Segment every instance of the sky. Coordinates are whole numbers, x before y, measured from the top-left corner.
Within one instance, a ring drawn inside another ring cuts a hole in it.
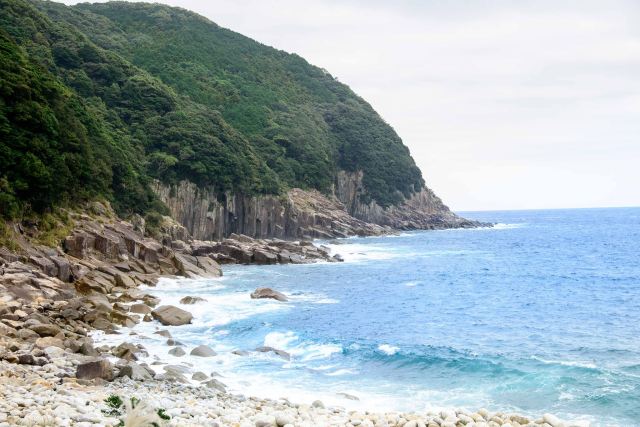
[[[218,24],[276,48],[299,54],[311,63],[326,69],[368,101],[401,136],[422,171],[428,185],[454,210],[483,210],[626,206],[640,206],[640,0],[554,0],[520,1],[364,0],[164,0],[166,4],[183,7],[202,14]]]

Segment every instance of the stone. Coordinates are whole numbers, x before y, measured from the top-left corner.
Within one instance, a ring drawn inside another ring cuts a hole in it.
[[[285,351],[276,349],[272,347],[267,346],[263,346],[256,348],[255,351],[265,353],[268,352],[272,352],[283,358],[283,359],[290,360],[291,358],[290,354]]]
[[[278,262],[278,258],[277,254],[263,250],[254,250],[253,255],[254,262],[257,264],[266,265],[271,264],[275,264]]]
[[[118,273],[115,275],[115,279],[116,285],[125,288],[132,288],[136,287],[136,285],[132,278],[127,275],[123,273]]]
[[[258,288],[250,294],[252,299],[266,299],[264,298],[274,299],[278,301],[284,302],[288,301],[287,297],[283,294],[270,288],[263,287],[265,288]]]
[[[204,385],[209,388],[212,388],[218,390],[222,392],[226,392],[226,385],[223,383],[215,379],[209,379],[211,380],[201,383]]]
[[[149,371],[145,368],[135,363],[130,362],[128,364],[121,366],[118,373],[118,377],[128,377],[136,381],[149,381],[153,378]]]
[[[179,301],[181,304],[190,305],[195,304],[201,302],[206,302],[207,300],[203,298],[200,297],[186,296]]]
[[[315,408],[325,408],[325,407],[322,401],[318,400],[315,400],[312,404],[311,406]]]
[[[192,380],[199,381],[203,381],[208,379],[209,378],[205,373],[198,371],[199,372],[195,372],[192,376]]]
[[[169,350],[168,354],[169,354],[176,357],[181,357],[185,355],[187,353],[180,347],[176,347]]]
[[[78,351],[79,353],[84,355],[87,356],[92,356],[94,357],[99,355],[99,353],[90,342],[84,341],[81,345]]]
[[[35,332],[42,337],[51,337],[55,336],[61,332],[61,330],[58,326],[51,324],[36,324],[28,328]]]
[[[97,360],[77,365],[76,376],[79,379],[84,379],[89,380],[99,378],[109,381],[113,380],[113,365],[108,360],[104,359]]]
[[[133,360],[137,360],[136,354],[142,352],[140,348],[133,344],[128,343],[124,342],[126,343],[122,343],[112,350],[112,354],[117,357],[123,359],[131,361]]]
[[[543,414],[543,421],[547,423],[553,427],[565,427],[565,423],[557,417],[551,414],[547,413]]]
[[[360,399],[356,396],[349,394],[341,392],[335,394],[349,400],[359,401]]]
[[[211,357],[216,356],[216,352],[214,351],[209,347],[205,345],[201,345],[196,347],[190,352],[190,355],[194,356],[205,357]]]
[[[166,338],[170,338],[172,337],[171,333],[167,330],[159,330],[161,331],[157,331],[153,333],[156,334]]]
[[[143,315],[150,314],[152,310],[148,305],[140,303],[135,304],[131,305],[129,309],[131,313],[141,314]]]
[[[154,318],[164,325],[177,326],[191,323],[192,318],[193,318],[192,314],[187,311],[174,306],[168,305],[164,305],[166,306],[161,306],[152,311],[151,313]]]
[[[276,424],[280,427],[284,427],[286,425],[295,423],[294,422],[294,421],[290,415],[283,413],[277,413],[275,417]]]
[[[56,347],[61,349],[65,349],[64,344],[62,340],[54,337],[40,337],[42,338],[38,338],[35,342],[35,345],[37,348],[44,349],[48,347]]]
[[[16,332],[16,336],[21,339],[27,341],[35,339],[39,337],[39,335],[35,332],[30,329],[21,329]]]

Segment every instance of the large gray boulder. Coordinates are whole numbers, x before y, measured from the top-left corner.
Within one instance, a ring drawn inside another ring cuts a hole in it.
[[[130,363],[120,367],[118,377],[128,377],[136,381],[149,381],[153,378],[150,372],[145,368],[135,363],[130,362]]]
[[[216,352],[209,347],[205,345],[201,345],[196,347],[190,352],[190,355],[194,356],[205,357],[212,357],[216,355]]]
[[[187,311],[174,306],[169,305],[165,305],[157,308],[151,312],[153,318],[157,320],[164,325],[177,326],[191,323],[192,318],[193,318],[192,314]]]
[[[257,288],[251,295],[251,299],[263,299],[267,298],[270,299],[274,299],[278,301],[284,302],[288,301],[287,297],[283,294],[270,288]]]

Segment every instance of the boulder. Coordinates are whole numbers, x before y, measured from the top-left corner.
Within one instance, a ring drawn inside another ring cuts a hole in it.
[[[51,337],[41,337],[43,338],[39,338],[35,341],[35,345],[37,348],[44,349],[48,347],[57,347],[61,349],[64,349],[64,345],[63,341],[57,338]]]
[[[169,354],[176,357],[181,357],[185,355],[187,353],[180,347],[175,347],[170,350],[169,350],[168,354]]]
[[[130,362],[128,364],[121,366],[118,373],[118,377],[128,377],[136,381],[149,381],[153,378],[150,372],[145,368],[135,363]]]
[[[222,271],[220,265],[213,259],[209,257],[203,256],[196,256],[197,266],[203,270],[202,276],[207,277],[218,277],[222,276]]]
[[[150,314],[152,310],[148,305],[140,303],[130,305],[130,309],[129,307],[131,313],[141,314],[143,315]]]
[[[87,379],[87,380],[99,378],[109,381],[113,379],[114,374],[113,370],[113,366],[110,361],[103,359],[97,360],[77,365],[76,376],[79,379]]]
[[[257,288],[251,295],[251,299],[266,299],[264,298],[274,299],[278,301],[284,302],[288,301],[287,297],[283,294],[270,288]]]
[[[208,378],[208,377],[205,373],[198,371],[199,372],[195,372],[192,376],[192,380],[201,381],[207,380]]]
[[[132,288],[136,287],[136,285],[132,278],[128,275],[123,273],[118,273],[114,276],[115,278],[116,285],[125,288]]]
[[[199,297],[187,296],[181,299],[179,303],[187,305],[192,305],[201,302],[206,302],[207,300],[203,298]]]
[[[191,323],[192,318],[193,318],[192,314],[187,311],[174,306],[169,305],[165,305],[157,308],[151,312],[153,318],[157,320],[164,325],[177,326]]]
[[[122,343],[112,350],[112,354],[117,357],[123,359],[131,361],[132,360],[137,360],[136,354],[144,351],[133,344],[128,343],[124,342],[126,343]]]
[[[285,351],[276,349],[272,347],[266,346],[262,346],[257,348],[254,351],[266,353],[268,352],[272,352],[283,358],[289,361],[291,357],[289,353]]]
[[[216,352],[214,351],[209,347],[205,345],[201,345],[196,347],[190,352],[190,355],[194,356],[205,357],[211,357],[216,356]]]
[[[255,263],[264,265],[269,264],[277,264],[278,260],[278,256],[274,253],[263,250],[255,250],[253,254],[253,258]]]
[[[209,388],[215,389],[222,392],[226,392],[226,385],[223,383],[215,379],[209,379],[211,380],[201,383],[204,385]]]
[[[36,324],[28,328],[35,332],[42,337],[51,337],[55,336],[61,332],[61,329],[57,325],[49,324]]]

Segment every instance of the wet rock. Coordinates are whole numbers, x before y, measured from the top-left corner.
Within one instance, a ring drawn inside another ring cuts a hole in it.
[[[172,337],[171,333],[167,330],[162,330],[154,332],[154,334],[159,335],[166,338],[170,338]]]
[[[195,304],[201,302],[206,302],[207,300],[203,298],[199,297],[189,296],[184,296],[180,301],[181,304],[190,305]]]
[[[220,391],[222,392],[226,392],[226,385],[223,383],[215,379],[211,379],[207,381],[202,383],[204,385],[209,388],[215,389]]]
[[[265,353],[269,352],[272,352],[276,354],[284,359],[289,360],[291,359],[291,355],[287,352],[282,350],[276,349],[272,347],[268,346],[263,346],[256,348],[255,351]]]
[[[194,356],[205,357],[211,357],[216,356],[216,352],[214,351],[209,347],[205,345],[201,345],[196,347],[190,352],[190,355]]]
[[[164,305],[166,306],[161,306],[152,311],[151,313],[154,318],[164,325],[177,326],[191,323],[193,317],[191,313],[174,306],[168,305]]]
[[[288,301],[287,297],[283,294],[270,288],[258,288],[253,292],[251,294],[251,299],[263,299],[267,298],[270,299],[274,299],[278,301],[284,302]]]
[[[181,357],[185,355],[186,354],[185,350],[180,347],[176,347],[169,350],[168,354],[169,354],[176,357]]]
[[[264,265],[271,264],[275,264],[278,262],[278,258],[277,254],[263,250],[255,250],[253,254],[254,263]]]
[[[335,393],[339,396],[349,400],[359,401],[360,400],[358,397],[347,393],[339,392],[340,393]]]
[[[150,314],[152,310],[148,305],[139,303],[138,304],[134,304],[129,307],[129,309],[131,313],[141,314],[143,315]]]
[[[199,372],[195,372],[192,376],[192,380],[201,381],[207,380],[209,378],[205,373],[198,371]]]

